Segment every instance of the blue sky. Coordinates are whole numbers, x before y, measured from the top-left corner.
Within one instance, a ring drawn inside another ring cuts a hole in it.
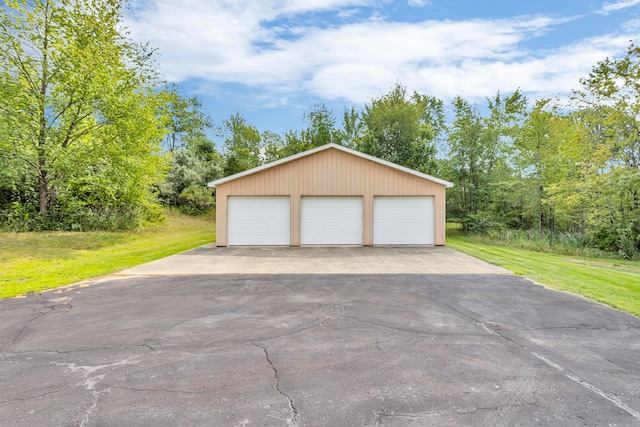
[[[186,93],[202,98],[206,110],[218,124],[238,111],[261,130],[280,132],[303,127],[303,115],[315,104],[324,102],[339,115],[343,107],[362,107],[373,98],[385,93],[398,81],[410,90],[439,97],[448,103],[456,95],[481,104],[498,91],[509,94],[520,87],[531,99],[543,97],[566,98],[597,62],[607,57],[623,57],[631,39],[640,43],[640,0],[189,0],[133,0],[125,18],[133,39],[147,41],[158,50],[157,60],[166,78],[184,88]]]

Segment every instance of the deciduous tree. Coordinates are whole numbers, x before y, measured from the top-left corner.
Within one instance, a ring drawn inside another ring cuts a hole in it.
[[[362,118],[364,125],[364,132],[357,144],[357,149],[368,154],[426,173],[435,171],[436,139],[443,127],[444,117],[444,107],[441,101],[433,97],[416,93],[408,97],[405,86],[397,84],[389,93],[373,101],[367,106]]]
[[[227,120],[223,122],[223,132],[225,136],[224,149],[224,154],[225,163],[224,172],[225,176],[234,174],[262,165],[264,153],[260,132],[243,117],[240,113],[236,113]]]
[[[162,159],[157,155],[159,143],[164,133],[160,113],[161,102],[154,88],[157,78],[150,50],[144,45],[135,44],[127,39],[122,26],[122,3],[118,0],[7,0],[0,18],[0,74],[3,84],[0,110],[3,127],[10,129],[2,146],[2,156],[11,158],[22,176],[34,180],[33,187],[37,195],[37,208],[43,221],[58,220],[70,210],[85,208],[103,209],[110,206],[118,209],[139,208],[147,204],[151,186],[162,172]],[[49,219],[52,208],[57,214]]]

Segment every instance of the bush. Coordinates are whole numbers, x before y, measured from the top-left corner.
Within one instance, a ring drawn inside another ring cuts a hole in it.
[[[132,230],[140,227],[146,222],[161,222],[164,218],[160,205],[149,203],[138,206],[117,206],[89,205],[76,202],[57,206],[49,212],[49,216],[43,220],[34,205],[24,205],[18,202],[14,202],[10,210],[4,214],[1,220],[0,227],[5,230],[18,232],[37,231],[109,231]]]
[[[181,192],[178,198],[178,207],[183,212],[192,215],[198,215],[208,211],[215,207],[215,200],[212,195],[210,190],[208,188],[197,185],[191,185]]]
[[[637,251],[640,240],[640,235],[635,230],[634,224],[631,222],[623,224],[617,224],[613,223],[605,225],[601,225],[589,235],[590,245],[599,249],[609,252],[615,252],[621,257],[625,259],[633,258]]]
[[[42,230],[42,222],[38,213],[33,204],[25,204],[19,201],[16,201],[12,203],[10,208],[2,213],[2,220],[0,226],[2,229],[16,232],[29,231],[37,231]]]
[[[505,227],[503,223],[497,221],[489,214],[482,212],[475,214],[469,214],[461,220],[463,230],[478,234],[486,234],[504,229]]]
[[[638,234],[634,234],[634,229],[631,224],[621,228],[601,228],[589,234],[532,229],[524,230],[496,226],[490,227],[491,223],[483,218],[470,225],[469,231],[473,233],[475,239],[482,242],[544,252],[576,256],[616,257],[614,258],[632,259],[638,255]],[[477,230],[487,230],[481,233]]]

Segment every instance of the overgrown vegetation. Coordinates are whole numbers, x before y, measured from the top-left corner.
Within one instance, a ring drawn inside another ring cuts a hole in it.
[[[122,20],[122,2],[102,0],[45,0],[41,1],[6,1],[0,16],[0,121],[0,209],[4,223],[14,229],[54,229],[133,228],[141,221],[155,217],[151,188],[165,173],[164,160],[159,154],[159,143],[163,135],[162,107],[163,93],[158,91],[159,80],[147,46],[129,41],[119,30]]]
[[[519,241],[491,240],[484,237],[463,232],[458,224],[447,224],[447,246],[508,269],[531,280],[549,287],[578,294],[618,309],[640,316],[640,260],[634,261],[615,259],[610,256],[598,257],[596,253],[585,252],[579,255],[570,250],[572,245],[560,246],[554,244],[548,247],[542,242],[521,241],[522,245],[518,247]],[[541,250],[549,250],[547,254]]]
[[[0,265],[0,299],[26,293],[36,292],[78,282],[85,279],[107,274],[187,250],[216,240],[213,214],[196,217],[190,216],[173,211],[167,211],[163,213],[166,220],[137,231],[121,232],[82,232],[0,233]]]

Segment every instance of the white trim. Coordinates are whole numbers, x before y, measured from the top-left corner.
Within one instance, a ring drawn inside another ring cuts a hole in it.
[[[207,183],[208,187],[212,187],[250,175],[288,162],[301,158],[332,148],[387,166],[424,179],[443,185],[447,188],[454,187],[453,183],[425,174],[370,155],[333,143],[331,143],[303,152],[248,170]]]

